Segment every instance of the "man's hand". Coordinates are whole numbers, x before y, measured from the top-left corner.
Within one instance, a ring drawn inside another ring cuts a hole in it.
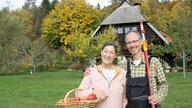
[[[158,99],[156,95],[151,95],[153,96],[149,96],[148,99],[150,104],[156,105],[158,103]]]
[[[84,76],[86,76],[90,74],[91,72],[91,67],[88,68],[87,67],[84,73]]]

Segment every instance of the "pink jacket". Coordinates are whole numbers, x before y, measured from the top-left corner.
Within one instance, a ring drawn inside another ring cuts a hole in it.
[[[92,68],[90,74],[84,77],[79,87],[79,88],[88,89],[90,90],[81,91],[83,92],[78,92],[78,95],[82,96],[86,96],[91,93],[91,88],[103,90],[108,96],[107,98],[100,103],[98,104],[96,108],[125,108],[125,106],[127,103],[126,97],[125,94],[125,90],[126,76],[126,71],[124,69],[117,67],[116,75],[115,76],[111,82],[110,84],[105,77],[103,75],[100,68],[99,67],[95,68]]]

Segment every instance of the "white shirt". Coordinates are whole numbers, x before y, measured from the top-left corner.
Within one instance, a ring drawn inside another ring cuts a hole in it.
[[[111,70],[107,70],[102,68],[102,72],[104,76],[105,76],[109,83],[110,82],[112,82],[110,81],[114,78],[116,71],[116,69]]]
[[[133,62],[137,67],[141,62],[142,58],[141,58],[138,60],[133,61]]]

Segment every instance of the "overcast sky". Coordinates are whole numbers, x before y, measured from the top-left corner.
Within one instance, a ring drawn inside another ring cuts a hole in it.
[[[21,8],[24,4],[26,0],[0,0],[0,9],[2,9],[4,7],[10,7],[10,10],[17,9],[17,8]],[[95,6],[99,3],[102,9],[105,5],[106,6],[109,5],[111,0],[85,0],[86,2],[94,6]],[[40,6],[39,5],[41,4],[42,0],[36,0],[36,5]],[[53,0],[49,0],[51,1]]]

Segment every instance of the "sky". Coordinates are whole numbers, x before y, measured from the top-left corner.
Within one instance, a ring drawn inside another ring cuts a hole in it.
[[[26,0],[0,0],[0,10],[4,7],[10,7],[10,10],[21,8],[24,4]],[[85,0],[87,3],[93,5],[94,7],[99,3],[101,7],[102,8],[108,5],[110,5],[110,1],[112,0]],[[39,6],[41,4],[42,0],[36,0],[36,5]]]

